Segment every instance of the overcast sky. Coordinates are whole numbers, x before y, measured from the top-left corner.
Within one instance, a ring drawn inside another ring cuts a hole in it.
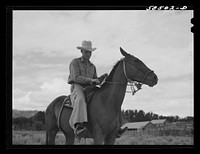
[[[13,12],[13,109],[26,110],[40,110],[44,111],[49,103],[55,98],[61,95],[68,95],[70,87],[67,83],[67,79],[69,74],[69,64],[72,59],[82,56],[80,52],[76,47],[81,45],[82,40],[92,40],[93,46],[98,49],[92,53],[91,61],[96,65],[98,76],[110,72],[115,62],[123,58],[118,48],[121,47],[126,51],[142,60],[145,64],[157,74],[159,80],[157,85],[153,87],[143,86],[143,89],[133,96],[127,92],[122,107],[123,110],[131,109],[143,110],[145,112],[152,112],[161,115],[177,115],[181,117],[189,116],[193,116],[194,99],[193,84],[194,79],[193,70],[193,35],[190,30],[192,25],[190,21],[193,16],[193,10],[173,11],[155,11],[135,10],[81,11],[42,11],[21,11],[17,10]]]

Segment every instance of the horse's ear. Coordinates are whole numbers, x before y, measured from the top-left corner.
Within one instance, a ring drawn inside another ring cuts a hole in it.
[[[130,55],[120,47],[120,51],[122,55],[126,57],[126,56]]]

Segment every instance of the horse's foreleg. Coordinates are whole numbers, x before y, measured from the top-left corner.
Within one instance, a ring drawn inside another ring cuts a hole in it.
[[[114,134],[110,134],[106,136],[104,144],[107,145],[113,145],[115,142],[116,137],[116,133],[112,133]]]
[[[116,139],[116,135],[118,131],[118,126],[116,126],[114,130],[113,130],[109,133],[106,135],[105,142],[104,144],[107,145],[113,145],[114,144]]]
[[[100,127],[96,127],[94,131],[93,130],[94,135],[93,133],[94,144],[97,145],[103,145],[104,144],[105,134],[104,136],[103,132]]]
[[[104,143],[104,137],[100,135],[95,137],[94,138],[94,144],[97,145],[103,145]]]

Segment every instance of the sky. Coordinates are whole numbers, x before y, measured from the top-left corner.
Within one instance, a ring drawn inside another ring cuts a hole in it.
[[[12,108],[20,110],[37,110],[44,111],[50,102],[57,97],[61,95],[69,95],[70,86],[67,82],[69,71],[69,64],[72,59],[80,57],[82,53],[75,47],[80,46],[83,40],[88,40],[92,41],[92,46],[98,48],[92,53],[91,62],[96,65],[98,77],[104,73],[110,73],[115,63],[123,57],[120,52],[119,48],[121,47],[127,52],[135,56],[141,60],[158,75],[158,85],[151,87],[143,85],[142,89],[134,95],[126,93],[122,106],[123,110],[132,109],[143,110],[145,113],[152,112],[160,115],[185,117],[194,115],[194,67],[193,52],[194,36],[190,30],[192,25],[191,20],[193,14],[193,10],[164,10],[160,11],[132,10],[68,10],[13,10],[13,45],[12,70],[13,74],[12,79]]]

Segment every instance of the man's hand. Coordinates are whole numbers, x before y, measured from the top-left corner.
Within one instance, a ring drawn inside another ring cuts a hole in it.
[[[96,85],[100,84],[100,81],[97,79],[91,79],[91,83],[92,85]]]
[[[105,73],[98,78],[100,82],[100,84],[109,76],[107,75],[109,74]]]

